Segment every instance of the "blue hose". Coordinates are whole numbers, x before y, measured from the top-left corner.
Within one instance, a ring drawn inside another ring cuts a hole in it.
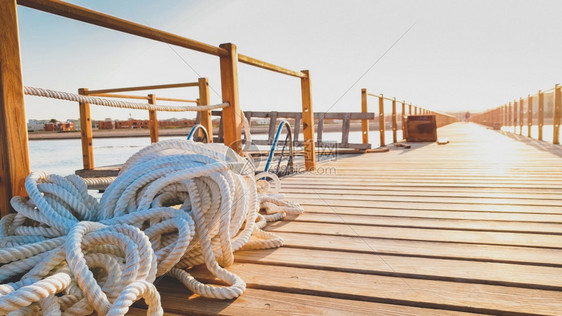
[[[271,162],[273,158],[274,152],[277,145],[278,139],[284,125],[287,124],[289,127],[288,123],[289,124],[286,120],[284,120],[280,122],[274,139],[266,164],[264,171],[267,172],[269,169]]]
[[[209,139],[208,132],[204,126],[200,124],[197,124],[192,128],[187,137],[187,140],[191,140],[197,130],[200,129],[203,131],[207,144],[209,141]]]

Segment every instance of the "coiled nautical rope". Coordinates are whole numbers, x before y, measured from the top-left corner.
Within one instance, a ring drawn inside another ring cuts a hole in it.
[[[234,262],[233,252],[242,249],[262,249],[282,246],[282,240],[274,234],[261,230],[267,221],[278,220],[288,213],[300,213],[304,210],[297,204],[280,200],[278,195],[265,193],[270,185],[261,178],[274,175],[260,175],[256,179],[252,166],[244,159],[220,144],[203,144],[182,140],[170,140],[157,143],[143,149],[129,159],[123,167],[120,174],[109,186],[99,201],[88,194],[86,185],[82,179],[73,175],[65,177],[33,173],[28,176],[25,185],[30,199],[14,197],[11,202],[17,213],[8,215],[0,220],[0,283],[0,314],[31,315],[40,313],[52,315],[82,315],[96,312],[101,315],[124,315],[135,300],[144,298],[150,315],[163,315],[160,297],[153,283],[156,278],[165,274],[176,278],[191,291],[202,296],[220,299],[231,299],[243,294],[246,285],[241,278],[225,269]],[[188,273],[190,268],[203,263],[212,274],[230,285],[220,286],[201,283]]]

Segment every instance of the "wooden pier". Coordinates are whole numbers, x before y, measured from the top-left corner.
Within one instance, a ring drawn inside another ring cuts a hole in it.
[[[282,249],[243,251],[235,253],[236,263],[228,269],[242,277],[248,284],[248,290],[237,300],[221,301],[195,297],[176,281],[165,278],[157,283],[165,310],[173,314],[320,314],[421,315],[477,313],[488,314],[562,314],[562,151],[560,147],[522,137],[518,140],[475,124],[457,123],[439,129],[439,136],[449,138],[450,144],[413,143],[411,149],[393,148],[389,153],[344,155],[336,161],[321,165],[317,173],[305,174],[282,179],[283,191],[288,199],[301,203],[306,208],[303,215],[273,224],[267,229],[282,236],[286,242]],[[197,268],[197,278],[213,282],[204,268]],[[138,306],[132,313],[143,313]]]
[[[302,125],[296,123],[302,134],[304,170],[316,171],[283,179],[283,191],[288,199],[301,203],[306,210],[303,215],[272,224],[266,229],[283,237],[286,245],[278,249],[242,251],[235,253],[236,263],[228,268],[247,282],[247,291],[237,299],[223,301],[198,297],[174,280],[164,277],[156,281],[165,311],[171,315],[199,314],[274,315],[316,314],[419,315],[451,314],[562,315],[562,150],[560,146],[547,144],[522,136],[525,117],[529,128],[533,123],[533,96],[475,116],[472,121],[497,128],[512,126],[520,136],[487,129],[481,125],[458,123],[439,128],[439,136],[450,138],[450,144],[417,143],[408,148],[391,146],[390,152],[381,154],[342,154],[334,161],[317,165],[317,145],[323,145],[315,119],[321,127],[326,114],[319,115],[313,111],[311,78],[309,70],[295,71],[238,53],[237,46],[231,42],[215,46],[57,0],[9,0],[0,2],[0,126],[0,216],[9,214],[11,196],[26,196],[24,181],[29,172],[29,160],[16,4],[75,20],[215,56],[220,68],[223,129],[223,142],[237,152],[242,150],[242,118],[239,98],[238,65],[245,64],[299,79],[302,110],[298,117]],[[368,110],[367,96],[378,97],[380,144],[384,145],[385,119],[384,100],[392,102],[392,139],[397,140],[398,117],[397,104],[401,106],[401,123],[411,114],[431,114],[446,118],[440,126],[451,123],[456,118],[409,104],[406,115],[406,103],[362,89],[361,115],[343,117],[342,142],[349,148],[368,149],[369,121],[375,118]],[[93,171],[91,121],[88,114],[89,103],[79,101],[81,110],[84,168]],[[553,90],[553,143],[558,145],[562,105],[562,86],[556,85]],[[350,146],[346,134],[351,119],[362,120],[362,144]],[[151,106],[152,140],[157,141],[155,95],[142,96]],[[544,124],[544,90],[536,95],[538,106],[539,138]],[[192,271],[196,278],[209,283],[219,283],[200,265]],[[205,104],[207,82],[187,83],[201,89],[199,104]],[[98,94],[109,98],[107,89],[94,91],[82,89],[79,96]],[[130,314],[146,314],[141,301],[130,310]],[[204,109],[207,120],[210,112]]]

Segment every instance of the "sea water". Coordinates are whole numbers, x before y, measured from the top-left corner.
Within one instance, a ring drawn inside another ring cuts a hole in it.
[[[64,175],[73,174],[75,171],[83,168],[82,162],[81,143],[80,139],[59,139],[55,140],[32,140],[29,143],[31,171],[43,171],[49,173]],[[94,162],[95,166],[106,166],[124,163],[130,156],[146,146],[150,145],[150,137],[125,137],[123,138],[95,138],[93,142]],[[330,132],[323,134],[323,141],[328,142],[341,142],[341,132]],[[370,131],[369,136],[369,140],[373,148],[378,147],[380,143],[378,131]],[[349,134],[349,143],[362,143],[361,131],[356,131]],[[543,132],[545,141],[552,142],[552,126],[544,126]],[[392,131],[385,131],[385,140],[386,144],[391,144],[393,139]],[[267,139],[267,134],[258,134],[251,136],[255,139]],[[160,137],[160,140],[171,139],[185,139],[185,136],[177,136],[173,137]],[[536,138],[539,132],[534,125],[532,129],[532,137]],[[402,132],[398,129],[397,136],[398,141],[402,139]],[[523,135],[527,135],[527,127],[523,126]],[[259,148],[266,151],[269,150],[266,145]],[[512,128],[509,129],[503,128],[512,132]],[[302,141],[302,134],[299,139]],[[283,135],[280,139],[284,139]]]
[[[42,171],[62,175],[73,174],[75,171],[83,168],[82,160],[81,143],[81,139],[58,139],[54,140],[29,140],[30,162],[32,171]],[[105,166],[125,163],[128,158],[141,149],[150,145],[150,137],[124,137],[120,138],[93,138],[94,166]],[[341,142],[341,133],[337,132],[323,133],[323,141],[328,142]],[[373,148],[379,146],[379,135],[378,131],[373,131],[369,133],[369,139]],[[349,143],[361,143],[362,139],[361,132],[358,131],[349,133]],[[392,143],[392,132],[387,131],[385,134],[385,140],[387,144]],[[251,136],[255,139],[267,139],[267,134],[258,134]],[[185,136],[176,136],[172,137],[160,137],[160,140],[171,139],[185,139]],[[265,151],[269,150],[266,145],[259,148]],[[401,131],[398,131],[398,140],[402,139]],[[279,138],[284,140],[284,135]],[[302,141],[302,134],[299,139]]]

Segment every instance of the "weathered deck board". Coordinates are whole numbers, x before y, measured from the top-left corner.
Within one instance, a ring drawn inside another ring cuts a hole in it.
[[[340,251],[350,252],[387,254],[411,257],[446,258],[450,259],[469,260],[488,262],[520,263],[528,265],[536,265],[562,267],[562,250],[558,250],[524,247],[451,243],[430,241],[407,240],[376,238],[370,238],[320,235],[296,233],[289,233],[277,232],[285,240],[285,247],[328,250],[336,249]]]
[[[161,298],[167,313],[180,314],[184,315],[187,313],[197,315],[335,315],[368,315],[375,311],[380,315],[435,315],[434,309],[416,307],[366,301],[357,301],[353,300],[294,293],[289,293],[274,290],[251,288],[247,289],[243,296],[233,301],[225,301],[203,298],[194,296],[174,280],[164,279],[158,285],[160,292],[165,291],[166,295]],[[475,315],[466,313],[453,311],[447,311],[444,315]],[[137,307],[130,315],[142,315]]]
[[[307,212],[312,213],[327,213],[332,214],[335,212],[338,214],[382,216],[393,217],[426,218],[468,219],[497,221],[541,222],[552,223],[560,223],[562,220],[562,215],[558,214],[519,213],[507,212],[492,212],[470,211],[464,211],[420,209],[416,210],[401,208],[358,207],[345,207],[321,205],[306,205]]]
[[[400,218],[392,218],[375,216],[336,214],[306,213],[294,219],[294,221],[316,223],[337,223],[376,226],[397,227],[431,228],[446,229],[472,230],[479,231],[483,230],[501,232],[524,232],[542,234],[547,233],[556,235],[562,235],[562,225],[559,223],[538,223],[528,222],[506,221],[469,220],[461,219],[419,218],[406,217]]]
[[[458,123],[439,129],[439,137],[448,137],[452,143],[445,145],[425,143],[412,144],[412,149],[392,148],[390,152],[381,154],[341,155],[338,160],[321,165],[324,171],[336,171],[329,174],[304,174],[283,179],[283,191],[289,199],[300,202],[305,208],[306,214],[269,225],[267,229],[284,237],[285,246],[279,249],[237,252],[235,265],[227,268],[247,281],[248,289],[242,297],[231,301],[216,301],[193,296],[175,281],[165,279],[158,284],[165,310],[174,313],[257,315],[270,314],[306,314],[427,315],[464,313],[562,315],[562,155],[559,146],[546,145],[524,138],[509,137],[476,125]],[[216,282],[202,266],[193,271],[200,280]]]

